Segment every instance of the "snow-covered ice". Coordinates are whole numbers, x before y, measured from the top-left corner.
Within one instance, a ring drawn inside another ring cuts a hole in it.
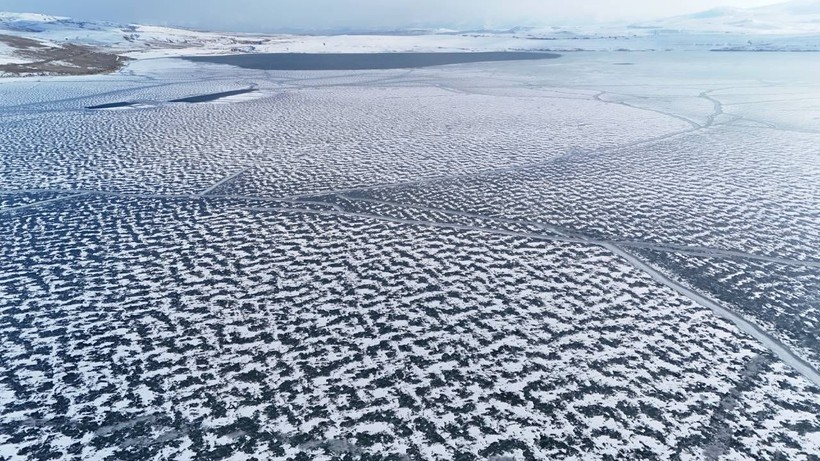
[[[820,445],[820,387],[793,363],[820,368],[817,339],[820,268],[820,132],[818,63],[797,54],[681,53],[594,53],[573,53],[548,61],[486,63],[408,70],[271,72],[171,59],[138,59],[113,76],[6,78],[0,84],[0,376],[0,457],[11,459],[603,459],[813,459]],[[761,329],[757,337],[722,319],[679,287],[695,291]],[[251,88],[256,92],[199,104],[170,101]],[[129,102],[128,110],[91,110],[86,107]],[[775,342],[790,352],[785,359],[765,347]],[[658,280],[643,265],[675,282]]]

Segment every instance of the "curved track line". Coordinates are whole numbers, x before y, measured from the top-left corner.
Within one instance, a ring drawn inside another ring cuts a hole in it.
[[[777,339],[741,316],[725,308],[714,301],[680,284],[612,243],[601,245],[626,260],[635,267],[645,272],[657,282],[666,286],[702,306],[709,308],[717,316],[731,322],[740,330],[757,340],[784,362],[792,367],[815,385],[820,387],[820,373],[807,362],[796,355]]]

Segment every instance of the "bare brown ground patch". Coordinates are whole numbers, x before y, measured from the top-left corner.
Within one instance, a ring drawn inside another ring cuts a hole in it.
[[[0,34],[0,42],[4,43],[12,47],[20,49],[38,48],[42,48],[45,46],[43,44],[36,40],[20,37],[10,35]]]
[[[48,47],[35,40],[19,37],[4,35],[0,35],[0,41],[18,49],[14,54],[31,62],[0,65],[0,72],[15,75],[85,75],[107,73],[118,70],[127,62],[128,58],[100,51],[90,47],[70,44],[54,47]]]

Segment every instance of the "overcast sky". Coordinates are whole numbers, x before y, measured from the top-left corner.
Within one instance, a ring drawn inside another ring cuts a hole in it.
[[[378,28],[395,28],[413,26],[468,27],[504,27],[514,25],[538,25],[649,19],[694,12],[719,6],[751,7],[777,3],[777,0],[0,0],[0,11],[33,12],[109,21],[174,25],[213,29],[244,31],[272,31],[289,29]]]

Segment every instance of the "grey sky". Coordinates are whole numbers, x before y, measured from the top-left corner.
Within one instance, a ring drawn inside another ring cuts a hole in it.
[[[0,0],[0,11],[35,12],[109,21],[176,25],[224,30],[271,31],[287,29],[376,28],[389,28],[422,25],[426,26],[501,27],[516,25],[558,24],[598,21],[637,20],[694,12],[718,6],[750,7],[776,3],[776,0],[460,0]]]

